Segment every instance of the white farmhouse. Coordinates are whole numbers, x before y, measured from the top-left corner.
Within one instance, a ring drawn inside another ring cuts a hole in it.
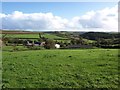
[[[55,44],[55,48],[60,48],[60,45],[59,44]]]

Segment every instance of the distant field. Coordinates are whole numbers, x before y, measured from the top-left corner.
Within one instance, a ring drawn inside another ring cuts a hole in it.
[[[39,38],[39,34],[8,34],[4,37],[15,38]]]
[[[41,36],[47,37],[45,38],[56,39],[67,39],[67,38],[56,36],[58,35],[50,34],[44,34]]]
[[[94,40],[82,39],[86,42],[91,43],[92,43],[96,41]]]
[[[58,36],[55,34],[52,33],[48,34],[50,33],[36,32],[29,32],[25,31],[27,32],[20,31],[22,32],[18,31],[3,31],[2,34],[2,36],[5,36],[7,38],[23,38],[28,39],[35,40],[38,38],[39,38],[39,33],[41,33],[41,36],[46,38],[53,39],[54,39],[54,41],[62,42],[66,43],[70,43],[70,39],[63,36],[63,37]],[[83,39],[84,41],[88,43],[92,43],[96,41],[93,40]],[[33,39],[31,39],[31,38],[32,38]]]
[[[21,51],[11,52],[6,50],[10,47],[6,48],[5,46],[3,53],[3,61],[2,59],[3,65],[3,87],[12,88],[21,88],[25,87],[34,88],[60,88],[58,87],[67,88],[117,88],[118,86],[118,50],[116,49],[89,49],[69,50],[39,50]]]
[[[39,34],[37,33],[38,34],[34,33],[36,34],[8,34],[4,37],[9,38],[24,38],[34,40],[33,39],[33,37],[35,41],[38,37],[39,39]],[[71,41],[69,39],[62,37],[60,37],[54,34],[50,34],[44,33],[46,34],[41,34],[41,36],[46,38],[53,39],[54,39],[54,41],[62,42],[60,41],[65,42],[69,43]],[[5,35],[4,33],[3,36]],[[31,38],[32,38],[32,39],[31,39]]]
[[[8,34],[4,37],[15,38],[39,38],[39,33],[35,34]],[[45,33],[45,34],[40,35],[46,38],[53,39],[65,39],[67,38],[60,37],[53,34],[49,34]],[[4,33],[3,35],[5,35]]]

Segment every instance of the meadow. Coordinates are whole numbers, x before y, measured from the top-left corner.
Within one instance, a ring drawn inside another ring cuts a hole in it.
[[[39,38],[39,33],[34,33],[36,34],[30,33],[32,34],[8,34],[4,35],[6,34],[2,34],[3,37],[5,35],[5,38],[13,39],[16,38],[21,38],[21,39],[25,38],[33,41],[34,40],[38,40]],[[46,33],[43,34],[42,32],[41,37],[43,37],[48,38],[58,42],[65,42],[70,43],[70,40],[67,38],[58,36],[54,34],[50,34]],[[33,38],[34,38],[34,39],[33,40]],[[89,41],[90,41],[90,40],[89,39]]]
[[[29,38],[27,39],[32,38],[39,38],[39,33],[34,34],[32,33],[30,34],[8,34],[4,37],[9,38]],[[56,35],[52,34],[50,34],[44,33],[46,34],[42,34],[41,36],[46,38],[55,39],[55,38],[58,39],[65,39],[67,38],[60,37]],[[1,34],[4,36],[6,34]]]
[[[118,49],[74,49],[68,50],[70,49],[65,49],[41,50],[36,50],[16,51],[12,51],[8,49],[4,48],[3,47],[2,59],[3,73],[2,77],[3,83],[2,87],[5,88],[109,88],[107,89],[114,88],[118,88],[119,79],[118,78]]]

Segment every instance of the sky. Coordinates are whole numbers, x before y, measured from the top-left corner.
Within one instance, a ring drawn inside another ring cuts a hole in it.
[[[15,29],[22,30],[41,31],[47,30],[52,31],[75,31],[95,31],[112,32],[110,31],[117,32],[118,30],[118,17],[117,8],[118,10],[117,2],[3,2],[2,5],[2,11],[0,14],[0,18],[2,21],[2,27],[0,27],[2,29],[7,29],[11,30]]]

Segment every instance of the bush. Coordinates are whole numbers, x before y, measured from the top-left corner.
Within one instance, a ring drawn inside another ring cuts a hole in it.
[[[55,42],[53,40],[49,39],[48,38],[45,42],[45,46],[43,46],[47,49],[51,49],[55,48]]]

